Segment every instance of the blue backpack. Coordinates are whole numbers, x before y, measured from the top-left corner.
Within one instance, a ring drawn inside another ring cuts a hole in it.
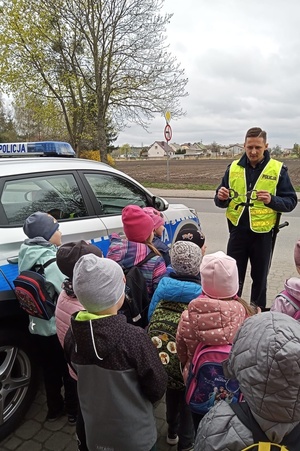
[[[222,366],[222,362],[227,359],[232,345],[227,345],[205,346],[202,342],[197,345],[189,370],[186,387],[186,402],[189,406],[192,412],[203,415],[207,413],[218,401],[223,400],[230,404],[238,402],[241,398],[241,394],[237,380],[229,380],[224,375]]]

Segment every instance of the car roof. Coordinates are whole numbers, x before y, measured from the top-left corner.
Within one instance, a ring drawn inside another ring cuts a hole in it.
[[[76,158],[50,157],[30,157],[16,158],[12,157],[10,158],[0,158],[0,177],[5,176],[31,173],[37,171],[39,172],[63,170],[76,170],[80,169],[99,170],[122,174],[122,173],[107,164],[91,160]]]

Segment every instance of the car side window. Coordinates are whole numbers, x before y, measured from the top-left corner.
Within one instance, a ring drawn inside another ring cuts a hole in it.
[[[146,195],[140,188],[124,178],[114,175],[108,174],[84,173],[85,176],[99,204],[104,215],[120,215],[123,209],[126,205],[133,204],[143,207],[147,206],[147,200]]]
[[[44,211],[52,215],[57,219],[67,219],[77,217],[83,217],[88,215],[79,189],[72,174],[64,174],[62,175],[49,175],[41,177],[32,177],[24,179],[16,179],[12,181],[7,181],[1,194],[1,201],[8,223],[12,225],[22,224],[29,215],[37,211]]]

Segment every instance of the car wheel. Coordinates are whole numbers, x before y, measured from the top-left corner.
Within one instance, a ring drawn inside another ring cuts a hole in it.
[[[33,400],[37,389],[37,369],[29,342],[28,337],[23,333],[12,329],[0,331],[0,441],[13,431],[24,417],[25,414]]]

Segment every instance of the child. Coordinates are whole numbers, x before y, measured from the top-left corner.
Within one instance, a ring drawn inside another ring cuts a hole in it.
[[[127,239],[122,239],[118,234],[114,233],[111,236],[111,243],[108,250],[107,257],[117,262],[125,269],[130,268],[141,261],[152,251],[155,255],[139,267],[146,281],[149,298],[150,300],[161,278],[166,272],[166,266],[164,260],[159,252],[152,243],[154,232],[153,234],[154,225],[153,221],[149,215],[144,212],[142,208],[136,205],[128,205],[122,211],[122,219],[124,231]]]
[[[205,238],[204,234],[200,231],[194,228],[190,227],[185,227],[178,233],[176,237],[175,242],[182,241],[191,242],[197,245],[201,250],[202,256],[204,256],[206,251]],[[167,273],[169,274],[173,272],[173,270],[172,265],[168,265],[170,266],[167,266]]]
[[[223,363],[223,367],[226,377],[238,380],[241,390],[253,416],[260,427],[267,437],[265,441],[285,444],[290,451],[295,451],[299,449],[300,434],[300,377],[299,360],[300,338],[300,324],[286,315],[276,312],[265,312],[247,319],[236,334],[228,360]],[[206,414],[199,425],[194,451],[217,451],[251,449],[254,442],[250,421],[245,425],[236,415],[230,405],[221,400]],[[285,443],[285,438],[291,431],[298,432],[298,436],[293,447]],[[264,449],[272,449],[266,444]]]
[[[169,247],[162,241],[162,235],[165,228],[164,225],[165,223],[163,214],[152,207],[144,207],[143,210],[152,218],[154,225],[154,237],[152,242],[154,246],[158,249],[165,261],[167,267],[170,263]]]
[[[168,275],[168,277],[163,277],[160,281],[156,289],[149,305],[148,316],[149,321],[159,301],[163,299],[173,302],[180,302],[188,304],[193,299],[194,299],[200,295],[202,291],[200,275],[200,266],[202,259],[201,249],[193,243],[187,242],[179,242],[174,243],[171,249],[171,260],[172,270]]]
[[[64,281],[62,287],[63,289],[60,294],[57,303],[55,314],[57,335],[62,347],[64,344],[64,339],[71,322],[71,315],[80,310],[84,310],[84,308],[75,296],[73,289],[73,274],[74,266],[81,256],[91,253],[101,258],[103,255],[101,249],[94,245],[90,244],[83,240],[76,242],[71,242],[61,245],[57,252],[57,265],[61,272],[67,277]],[[78,378],[71,368],[69,373],[76,379]]]
[[[284,313],[288,315],[297,319],[300,319],[300,278],[296,277],[291,277],[285,281],[284,286],[284,291],[278,294],[274,300],[270,310],[279,312]],[[298,240],[295,245],[294,252],[294,260],[297,271],[300,275],[300,240]]]
[[[101,258],[103,255],[101,250],[97,246],[90,244],[83,240],[80,241],[67,243],[61,246],[60,247],[57,252],[57,265],[63,274],[67,276],[62,285],[63,289],[60,294],[58,299],[55,313],[57,333],[61,346],[64,347],[64,339],[71,322],[71,315],[79,311],[84,310],[84,308],[75,295],[73,289],[73,273],[75,264],[81,256],[91,253]],[[84,424],[80,408],[78,408],[78,413],[76,425],[76,432],[78,444],[78,451],[87,451]],[[77,375],[69,365],[69,371],[72,378],[77,382]]]
[[[178,234],[176,237],[175,242],[180,241],[185,241],[192,242],[197,245],[198,245],[202,252],[203,257],[204,256],[206,251],[205,237],[202,231],[196,229],[191,227],[184,227]]]
[[[183,376],[186,382],[190,364],[196,348],[199,342],[209,345],[232,344],[233,339],[238,329],[244,321],[247,316],[254,313],[251,307],[244,301],[237,297],[237,293],[239,288],[238,275],[238,271],[236,261],[221,251],[203,256],[202,263],[200,269],[202,288],[202,294],[197,298],[190,302],[187,310],[183,312],[178,327],[176,339],[178,356],[183,366]],[[202,416],[193,413],[194,422],[196,430]]]
[[[116,262],[106,258],[100,258],[92,254],[81,256],[74,268],[73,287],[77,297],[86,310],[73,315],[71,321],[71,327],[67,333],[65,340],[66,352],[78,375],[78,393],[85,426],[88,450],[100,449],[130,451],[145,451],[154,450],[157,435],[155,421],[153,414],[153,404],[162,398],[166,388],[167,377],[156,350],[144,329],[128,324],[124,315],[117,314],[124,300],[125,281],[122,269]]]
[[[29,332],[34,335],[34,339],[37,349],[37,356],[42,367],[47,401],[48,411],[46,418],[47,421],[54,421],[63,414],[65,407],[68,415],[68,420],[70,424],[76,424],[77,404],[76,384],[69,374],[68,367],[64,357],[64,354],[56,333],[55,316],[48,320],[33,317],[29,315]],[[21,246],[19,252],[18,261],[19,271],[29,270],[36,265],[43,264],[56,257],[57,247],[61,245],[61,233],[59,229],[59,225],[55,218],[48,214],[43,212],[37,212],[30,215],[25,221],[23,228],[24,232],[28,237]],[[55,261],[45,268],[44,273],[46,280],[52,283],[59,294],[64,276],[59,270]],[[65,405],[61,392],[61,388],[64,383],[65,393]]]
[[[180,312],[187,308],[189,302],[193,299],[201,294],[202,290],[200,280],[200,266],[202,258],[202,254],[200,248],[195,243],[184,241],[179,241],[173,244],[170,252],[171,262],[174,272],[170,273],[169,277],[163,277],[160,281],[151,301],[149,309],[149,322],[153,312],[157,315],[155,308],[159,302],[160,309],[156,311],[159,312],[170,322],[175,322],[175,318],[180,318]],[[176,387],[168,386],[166,393],[166,415],[168,426],[167,443],[171,445],[178,443],[178,451],[187,451],[193,449],[195,431],[190,410],[185,401],[185,390],[182,378],[182,388]],[[168,312],[169,306],[165,312],[163,306],[165,301],[178,304],[181,308],[179,314],[170,316],[164,314]],[[176,335],[177,323],[174,332],[174,336]],[[180,364],[178,360],[178,368]]]

